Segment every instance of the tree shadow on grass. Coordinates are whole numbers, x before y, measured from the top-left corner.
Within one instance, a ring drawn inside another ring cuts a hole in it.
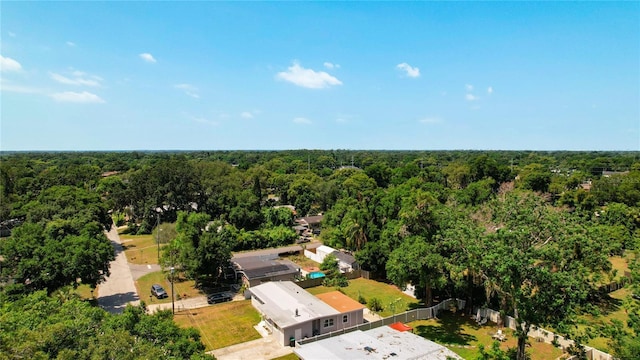
[[[421,336],[427,339],[446,344],[465,345],[469,345],[478,339],[475,336],[464,333],[463,325],[468,324],[469,320],[464,316],[457,314],[452,314],[446,311],[440,313],[438,320],[437,318],[438,325],[420,325],[416,327],[416,334]]]
[[[594,304],[600,309],[601,315],[606,316],[613,312],[615,312],[619,310],[622,304],[622,300],[614,298],[607,294],[598,298]]]

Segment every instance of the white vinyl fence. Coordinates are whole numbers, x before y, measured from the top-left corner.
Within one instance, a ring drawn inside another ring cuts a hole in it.
[[[458,310],[464,308],[465,304],[465,300],[457,299],[448,299],[436,305],[428,308],[420,308],[397,314],[372,322],[365,323],[336,331],[314,336],[309,338],[299,340],[296,342],[296,346],[306,344],[320,340],[337,336],[347,333],[359,330],[365,331],[394,323],[400,321],[406,323],[418,320],[424,320],[434,318],[440,310],[449,310],[451,306],[456,306]]]
[[[556,343],[564,349],[569,347],[574,344],[574,340],[567,339],[562,336],[558,335],[557,336],[552,332],[539,328],[532,328],[529,331],[528,336],[542,342],[553,344],[556,338]],[[613,360],[613,356],[591,347],[585,345],[587,359],[592,360]],[[478,309],[476,313],[480,318],[488,318],[488,320],[498,324],[500,317],[500,312],[491,309],[485,308],[483,309]],[[512,316],[506,316],[504,320],[504,326],[515,330],[517,326],[517,322]],[[571,357],[566,360],[570,360],[577,357]]]

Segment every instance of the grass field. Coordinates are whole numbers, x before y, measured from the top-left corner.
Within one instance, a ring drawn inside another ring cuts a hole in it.
[[[93,294],[93,298],[92,296],[91,289],[89,285],[83,284],[76,289],[75,288],[75,293],[79,295],[81,299],[87,300],[91,300],[98,297],[98,289],[94,290]]]
[[[175,314],[174,320],[180,327],[193,327],[199,330],[202,336],[202,341],[206,347],[206,351],[217,349],[261,338],[261,335],[252,327],[259,323],[261,319],[259,314],[251,304],[250,300],[223,303],[196,309],[182,311]]]
[[[305,269],[312,268],[319,268],[320,264],[310,259],[303,255],[299,254],[294,254],[296,255],[291,255],[283,256],[282,258],[290,261],[296,264],[301,268]]]
[[[623,288],[609,294],[611,299],[605,303],[601,304],[600,309],[602,313],[600,316],[585,315],[581,317],[589,326],[595,328],[611,323],[611,320],[615,319],[620,321],[624,324],[625,330],[632,331],[627,326],[628,315],[622,307],[623,300],[632,292],[627,288]],[[602,351],[610,352],[608,343],[609,339],[601,336],[589,340],[586,344]],[[587,326],[580,326],[584,330]]]
[[[624,276],[625,271],[629,271],[627,259],[626,255],[625,257],[613,256],[615,257],[610,257],[609,260],[610,260],[612,265],[612,269],[613,269],[617,270],[616,279],[618,279]]]
[[[393,315],[394,311],[391,307],[390,304],[395,302],[395,313],[403,312],[410,308],[411,304],[417,305],[419,301],[403,293],[396,287],[392,285],[362,278],[350,280],[348,286],[340,289],[347,295],[357,301],[360,294],[368,301],[374,297],[378,298],[381,302],[384,308],[379,314],[384,317]],[[319,287],[310,288],[306,290],[315,295],[337,290],[332,287],[319,286]]]
[[[270,360],[297,360],[299,359],[297,355],[295,353],[291,353],[283,356],[272,359]]]
[[[149,304],[164,303],[171,302],[171,284],[165,273],[158,271],[146,275],[138,279],[135,283],[140,299],[143,300]],[[204,295],[201,291],[195,288],[195,282],[191,280],[177,280],[174,284],[174,289],[177,301],[179,299],[178,295],[181,297],[192,297]],[[155,297],[150,297],[150,290],[152,284],[159,284],[164,287],[169,297],[162,299],[158,299]]]
[[[422,320],[409,323],[408,325],[414,328],[414,333],[434,342],[444,345],[465,359],[474,359],[479,354],[478,345],[482,344],[487,350],[493,342],[492,335],[499,329],[495,324],[489,323],[483,326],[479,326],[471,318],[460,313],[454,314],[448,311],[442,311],[437,319]],[[531,360],[538,360],[555,359],[563,354],[561,350],[549,344],[536,342],[531,338],[530,345],[527,350],[531,355]],[[507,336],[507,340],[501,343],[501,348],[506,350],[508,347],[517,347],[517,340],[513,335],[512,329],[501,329]]]
[[[157,244],[152,235],[130,235],[120,235],[121,242],[129,263],[146,265],[144,264],[158,264],[158,249]],[[160,248],[162,248],[162,243]]]

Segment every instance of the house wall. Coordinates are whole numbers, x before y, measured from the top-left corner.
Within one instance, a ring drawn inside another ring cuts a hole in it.
[[[315,251],[304,250],[304,255],[315,262],[322,263],[325,257],[334,251],[336,250],[331,248],[330,252],[326,252],[322,249],[319,247],[314,249]]]
[[[295,338],[297,340],[302,339],[306,337],[308,338],[313,336],[312,321],[306,321],[308,322],[299,323],[283,329],[283,337],[280,339],[276,339],[286,346],[290,345],[289,344],[289,339],[292,337],[296,337],[296,329],[300,329],[301,333],[300,338]]]
[[[321,259],[320,262],[322,262],[326,256],[330,254],[331,253],[327,253],[318,248],[316,248],[316,253],[319,257]],[[332,249],[331,252],[335,251],[335,249]]]
[[[351,265],[345,262],[341,261],[339,261],[339,267],[340,271],[344,273],[348,272],[352,272],[354,270]]]
[[[319,318],[319,331],[320,329],[319,335],[358,325],[364,323],[363,310],[359,309],[351,312],[327,316]],[[276,340],[285,346],[289,345],[289,340],[292,336],[297,340],[313,337],[313,320],[293,325],[284,329],[281,334],[277,334]],[[326,319],[333,319],[333,326],[323,327]],[[296,332],[297,328],[301,330],[299,337],[296,337]],[[343,315],[347,315],[347,322],[343,322]],[[272,333],[276,335],[276,330]]]
[[[304,250],[304,256],[318,263],[322,263],[322,261],[326,255],[322,256],[316,253],[309,250]]]
[[[358,310],[355,310],[351,312],[340,314],[338,318],[339,322],[338,330],[362,324],[364,321],[363,312],[362,308]],[[343,322],[343,316],[347,314],[347,322]]]

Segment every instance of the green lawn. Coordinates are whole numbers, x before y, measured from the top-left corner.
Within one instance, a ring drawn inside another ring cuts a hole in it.
[[[393,315],[393,310],[389,304],[395,302],[395,313],[403,312],[411,307],[410,305],[416,306],[419,301],[403,293],[396,287],[392,285],[362,278],[350,280],[348,286],[341,289],[346,295],[358,301],[360,294],[368,301],[374,297],[378,298],[381,302],[384,308],[379,314],[384,317]],[[310,288],[306,290],[315,295],[337,290],[332,287],[319,286],[319,287]]]
[[[157,271],[146,275],[138,279],[135,283],[140,299],[143,300],[149,304],[166,303],[171,302],[171,284],[166,274],[161,271]],[[204,295],[204,293],[195,288],[195,282],[191,280],[178,279],[174,284],[174,289],[176,296],[176,300],[183,297],[192,297]],[[151,293],[150,290],[152,284],[161,284],[170,296],[162,300],[155,297],[150,297]]]
[[[438,319],[423,320],[411,322],[408,325],[414,328],[414,333],[434,342],[444,345],[465,359],[473,359],[479,354],[478,347],[482,343],[488,350],[493,342],[492,335],[497,332],[498,328],[494,323],[488,323],[483,326],[476,325],[476,322],[469,317],[461,313],[454,314],[448,311],[444,311],[439,314]],[[527,350],[531,355],[531,360],[538,360],[555,359],[563,354],[561,350],[549,344],[536,342],[530,338],[530,346]],[[506,350],[508,347],[517,347],[517,340],[513,335],[512,329],[501,329],[507,336],[507,340],[501,343],[501,348]]]
[[[624,276],[625,271],[629,271],[628,265],[627,256],[623,257],[617,256],[613,256],[615,257],[610,257],[609,260],[610,260],[612,265],[612,269],[617,270],[616,279],[618,279]]]
[[[270,360],[299,360],[298,356],[294,353],[291,353],[286,355],[272,359]]]
[[[628,315],[625,311],[622,305],[625,298],[631,294],[630,288],[623,288],[609,294],[610,299],[600,304],[601,315],[598,316],[586,315],[580,317],[592,330],[587,330],[587,325],[581,325],[579,328],[592,333],[597,333],[597,328],[610,323],[614,319],[621,321],[623,323],[626,330],[631,331],[627,326]],[[608,341],[610,340],[606,337],[599,336],[589,340],[586,344],[602,351],[610,352]]]
[[[75,288],[75,293],[79,295],[81,299],[88,300],[93,300],[95,297],[97,300],[98,294],[98,289],[94,290],[92,298],[91,288],[90,286],[85,284],[80,284],[76,290]]]
[[[261,338],[261,335],[252,327],[259,323],[261,319],[259,314],[252,305],[250,300],[243,301],[235,301],[218,304],[206,307],[178,312],[174,316],[174,320],[180,327],[193,327],[199,330],[202,336],[201,340],[206,345],[206,351],[217,349]]]
[[[129,263],[146,265],[144,264],[158,264],[158,247],[156,242],[152,235],[127,235],[120,235],[121,242],[126,254],[127,259]],[[159,247],[162,248],[163,244]]]
[[[288,255],[281,257],[294,263],[299,266],[299,267],[308,271],[310,271],[313,267],[313,271],[317,271],[317,269],[319,269],[320,264],[310,259],[303,255],[299,254],[294,254],[296,255]]]

